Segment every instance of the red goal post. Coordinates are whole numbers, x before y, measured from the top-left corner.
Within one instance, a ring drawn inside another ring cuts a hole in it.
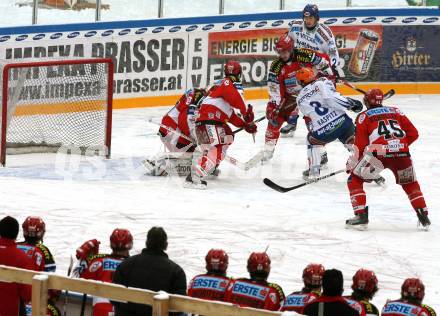
[[[2,76],[0,93],[2,105],[1,116],[1,126],[0,163],[4,166],[6,162],[6,154],[16,154],[42,152],[57,152],[61,147],[66,148],[69,153],[76,152],[82,154],[101,154],[109,158],[111,150],[112,110],[113,92],[113,63],[111,59],[94,59],[56,60],[29,62],[21,62],[0,64]]]

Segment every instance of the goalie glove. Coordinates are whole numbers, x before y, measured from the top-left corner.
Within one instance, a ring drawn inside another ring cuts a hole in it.
[[[354,111],[352,112],[358,113],[362,111],[363,107],[363,105],[361,101],[351,98],[347,97],[347,98],[351,104],[351,107],[350,105],[349,110]]]

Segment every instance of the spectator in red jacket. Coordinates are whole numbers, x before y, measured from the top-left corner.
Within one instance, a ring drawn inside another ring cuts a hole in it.
[[[32,270],[34,267],[32,262],[21,250],[16,247],[16,240],[19,230],[19,222],[14,218],[6,215],[0,222],[0,265],[4,265],[19,268]],[[31,286],[15,283],[0,282],[0,316],[18,316],[20,303],[31,301]]]

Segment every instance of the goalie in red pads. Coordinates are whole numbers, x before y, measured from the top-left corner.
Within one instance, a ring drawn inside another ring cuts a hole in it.
[[[157,157],[146,159],[142,162],[152,176],[165,176],[176,173],[183,176],[189,173],[185,171],[190,167],[193,153],[196,147],[195,122],[195,118],[197,115],[199,101],[206,95],[205,89],[189,89],[184,93],[176,103],[174,107],[163,116],[158,133],[160,137],[161,141],[169,152],[162,153]]]
[[[199,145],[203,155],[193,164],[191,172],[186,179],[185,187],[202,189],[206,188],[207,184],[203,178],[212,173],[219,165],[224,158],[228,147],[233,143],[234,137],[231,129],[228,123],[240,128],[243,127],[249,133],[254,135],[257,131],[257,127],[253,121],[254,117],[252,106],[246,107],[243,96],[243,90],[241,82],[242,69],[240,63],[236,61],[228,61],[224,67],[225,78],[214,85],[209,91],[207,95],[202,101],[196,121],[196,134]],[[240,116],[235,113],[234,108],[239,111]]]
[[[380,89],[372,89],[365,94],[364,100],[367,110],[359,114],[356,120],[356,129],[354,145],[355,152],[350,158],[347,165],[351,173],[348,182],[348,187],[355,217],[346,221],[347,227],[355,227],[365,229],[368,224],[368,207],[366,203],[366,196],[363,186],[364,182],[368,182],[375,178],[384,168],[391,169],[396,179],[396,183],[402,186],[409,199],[411,204],[415,211],[421,225],[427,229],[430,225],[426,204],[418,182],[415,173],[409,150],[409,146],[418,138],[418,131],[412,123],[398,108],[383,106],[382,103],[384,96]]]

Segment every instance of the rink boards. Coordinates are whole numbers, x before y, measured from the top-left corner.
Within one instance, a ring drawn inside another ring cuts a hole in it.
[[[247,99],[267,99],[266,78],[271,61],[275,58],[274,45],[280,35],[286,32],[294,22],[300,19],[300,12],[274,12],[276,13],[130,21],[52,25],[0,28],[0,63],[46,59],[65,59],[109,57],[113,59],[115,68],[114,85],[114,108],[146,107],[174,104],[178,96],[191,87],[209,86],[215,80],[221,78],[224,62],[232,59],[241,61]],[[435,46],[440,40],[440,14],[437,8],[416,8],[394,9],[383,9],[326,10],[321,12],[321,21],[333,31],[340,56],[339,66],[343,69],[347,80],[364,89],[379,85],[386,89],[393,87],[397,93],[420,94],[440,93],[440,52]],[[341,92],[353,95],[352,89],[340,86]]]

